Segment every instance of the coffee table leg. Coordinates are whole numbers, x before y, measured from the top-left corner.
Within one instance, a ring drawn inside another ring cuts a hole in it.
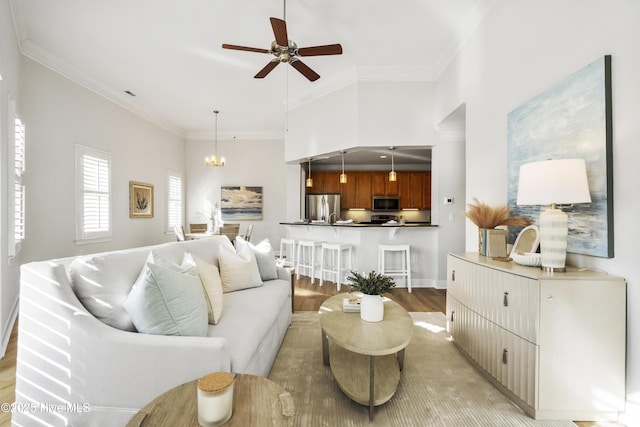
[[[326,366],[330,365],[329,364],[329,356],[328,341],[328,337],[324,330],[321,330],[322,348],[323,360],[323,364]]]
[[[370,386],[369,409],[369,418],[371,422],[373,420],[374,402],[375,398],[374,393],[374,356],[370,356]]]
[[[404,348],[397,353],[397,358],[399,366],[399,370],[401,371],[403,370],[404,358],[405,350]]]

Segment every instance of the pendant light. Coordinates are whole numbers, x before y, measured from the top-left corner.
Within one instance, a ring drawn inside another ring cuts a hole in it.
[[[340,184],[346,184],[347,182],[347,175],[345,174],[344,167],[344,153],[345,155],[346,151],[341,151],[342,159],[342,172],[340,175],[339,180]]]
[[[224,156],[220,158],[220,160],[218,163],[217,150],[217,126],[218,128],[217,122],[219,110],[214,110],[213,112],[215,115],[215,128],[214,151],[214,155],[210,157],[205,157],[205,164],[215,167],[221,167],[225,165],[226,161]]]
[[[308,172],[308,176],[306,180],[306,187],[308,188],[313,187],[313,181],[311,177],[311,158],[309,158],[308,161],[309,161]]]
[[[391,152],[392,156],[392,161],[391,170],[389,173],[389,180],[390,182],[394,182],[397,181],[397,175],[394,169],[394,155],[393,150],[395,149],[394,147],[390,147]]]

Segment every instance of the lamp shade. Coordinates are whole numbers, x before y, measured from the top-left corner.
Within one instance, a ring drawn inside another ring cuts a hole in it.
[[[558,204],[591,203],[586,168],[585,159],[560,159],[558,160],[549,160],[524,164],[520,168],[517,198],[517,205],[547,205]]]

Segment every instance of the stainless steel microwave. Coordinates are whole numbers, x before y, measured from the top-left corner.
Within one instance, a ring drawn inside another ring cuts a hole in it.
[[[372,211],[400,211],[400,198],[397,196],[373,196],[372,203]]]

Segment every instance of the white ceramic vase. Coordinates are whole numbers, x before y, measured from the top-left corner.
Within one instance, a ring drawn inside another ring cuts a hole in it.
[[[370,322],[378,322],[383,320],[384,314],[384,306],[382,296],[378,295],[371,295],[363,294],[361,302],[361,319]]]

